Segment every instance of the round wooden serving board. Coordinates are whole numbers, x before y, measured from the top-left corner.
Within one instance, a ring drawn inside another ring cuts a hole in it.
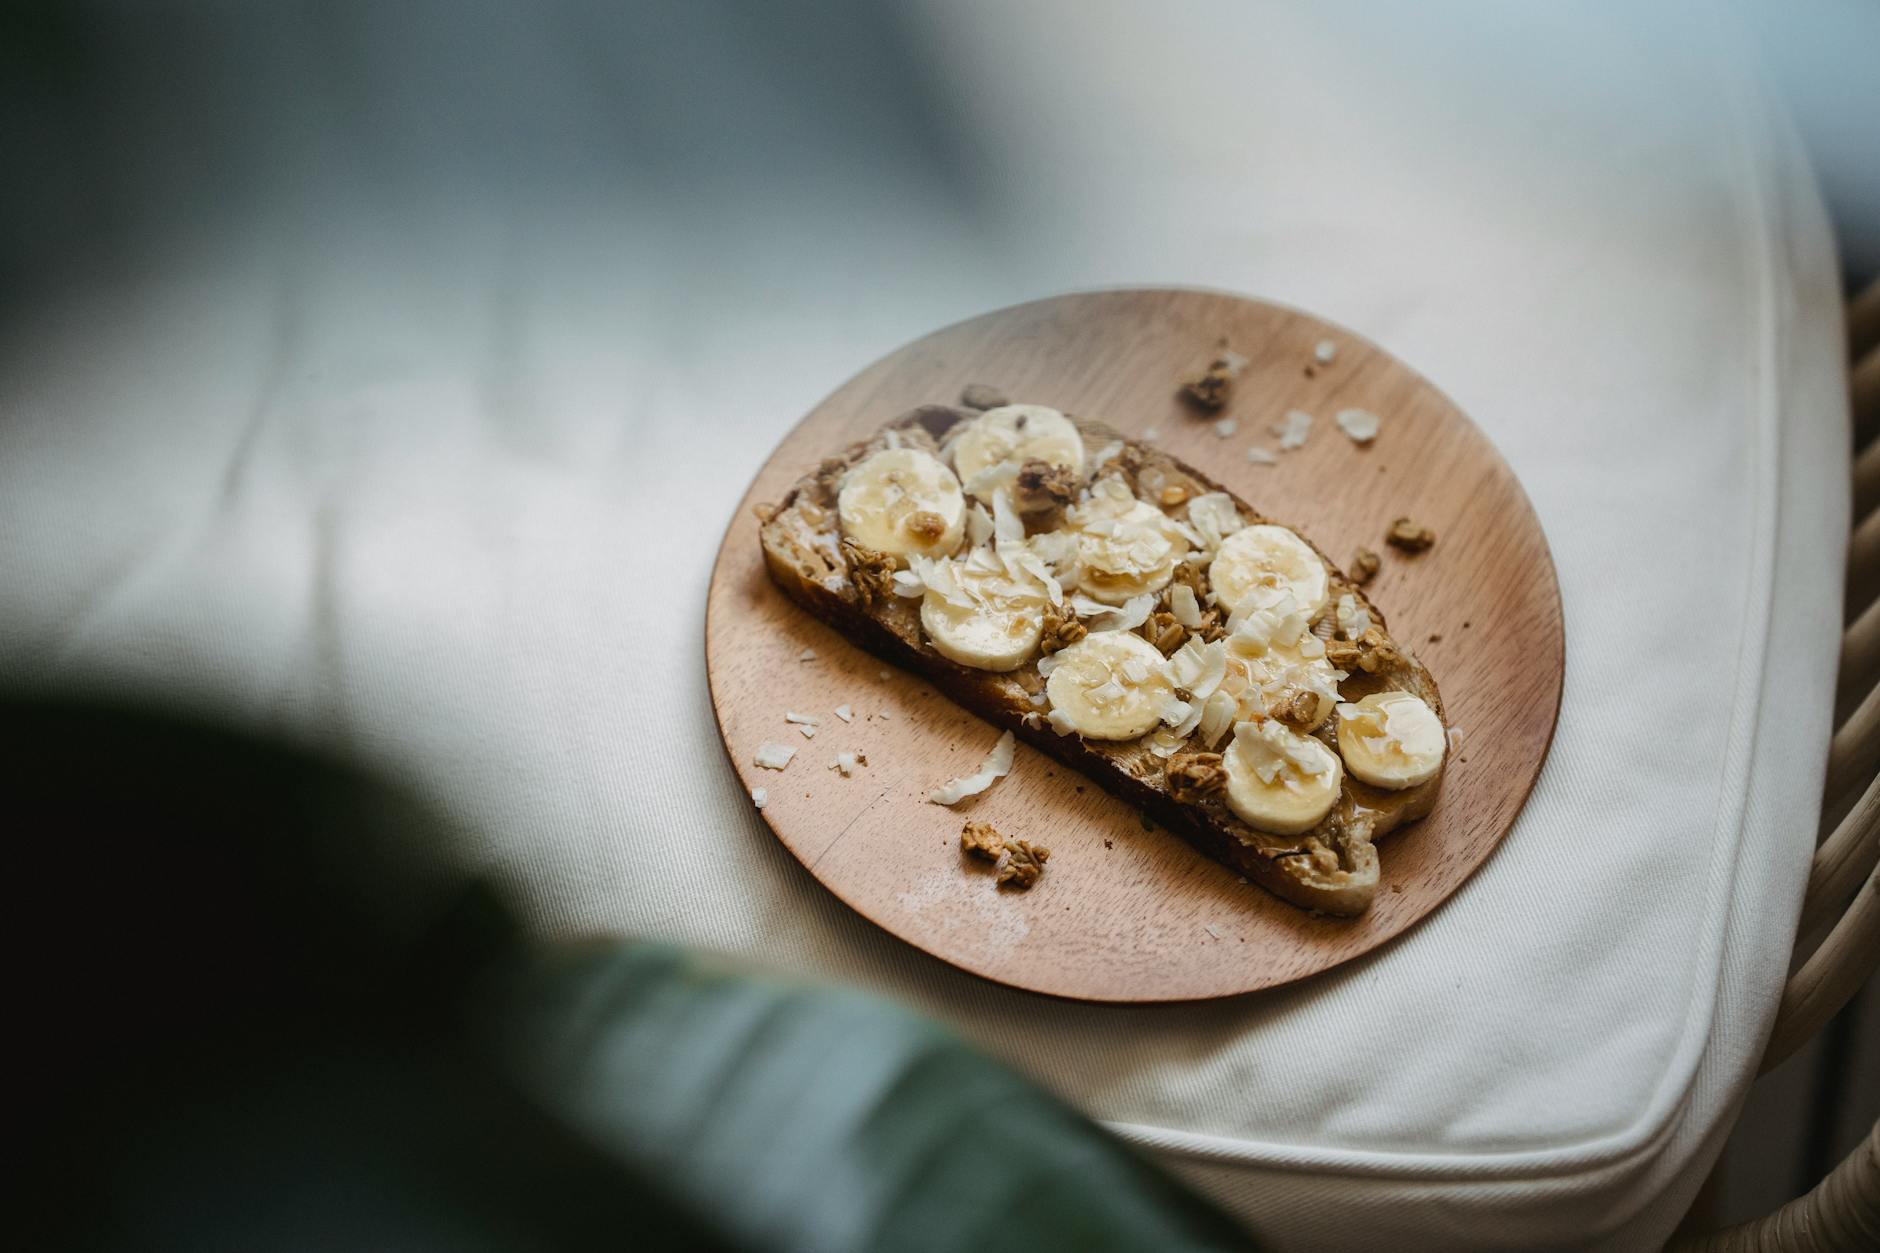
[[[1562,687],[1563,626],[1556,576],[1541,527],[1513,473],[1479,429],[1430,383],[1359,336],[1299,312],[1231,295],[1191,290],[1134,290],[1071,295],[1001,310],[940,330],[877,361],[832,394],[789,433],[759,473],[729,526],[708,589],[706,656],[713,703],[730,759],[745,787],[767,790],[762,816],[809,872],[861,915],[937,958],[1000,983],[1066,998],[1112,1002],[1169,1002],[1236,995],[1301,979],[1377,947],[1430,913],[1487,858],[1519,812],[1551,742]],[[1435,812],[1380,841],[1383,883],[1369,913],[1352,920],[1311,915],[1242,880],[1165,830],[1144,828],[1135,809],[1021,742],[1013,772],[982,795],[950,809],[925,799],[935,786],[976,769],[999,733],[920,680],[863,652],[789,602],[767,577],[752,507],[777,500],[808,469],[917,403],[952,403],[970,381],[1103,421],[1199,467],[1261,511],[1296,527],[1344,565],[1359,544],[1379,551],[1383,568],[1367,589],[1398,639],[1433,671],[1459,736]],[[990,871],[962,857],[957,835],[969,816],[1051,848],[1047,874],[1029,893],[995,888]],[[1239,424],[1226,438],[1175,398],[1177,380],[1204,365],[1221,337],[1250,360],[1224,413]],[[1269,467],[1248,462],[1247,447],[1277,448],[1268,426],[1296,407],[1316,417],[1308,442]],[[1382,544],[1387,525],[1406,513],[1438,532],[1432,551],[1408,557]],[[1369,447],[1348,440],[1332,419],[1344,407],[1380,414],[1382,431]],[[767,740],[799,750],[784,772],[756,768],[752,754]],[[868,765],[847,778],[830,767],[839,751],[865,753]],[[822,719],[813,740],[783,719],[788,710]],[[1321,340],[1337,346],[1331,365],[1312,364]],[[831,711],[847,703],[856,715],[845,725]]]

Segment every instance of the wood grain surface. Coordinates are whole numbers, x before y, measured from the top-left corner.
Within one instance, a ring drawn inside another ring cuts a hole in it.
[[[1301,312],[1227,294],[1190,290],[1130,290],[1070,295],[1001,310],[940,330],[885,357],[845,383],[789,433],[759,473],[729,526],[707,592],[706,658],[713,705],[732,765],[746,787],[767,790],[763,819],[815,877],[860,914],[941,960],[1003,984],[1067,998],[1115,1002],[1171,1002],[1242,994],[1304,978],[1377,947],[1436,909],[1493,851],[1525,801],[1552,738],[1562,685],[1563,627],[1556,575],[1537,517],[1510,469],[1479,429],[1431,384],[1364,339]],[[1262,511],[1290,523],[1345,565],[1359,544],[1378,550],[1384,563],[1367,590],[1399,640],[1432,669],[1459,737],[1435,812],[1380,842],[1383,884],[1369,913],[1353,920],[1312,916],[1246,883],[1084,778],[1020,743],[1013,773],[982,795],[949,809],[926,800],[933,787],[976,768],[998,733],[930,686],[849,644],[786,599],[765,574],[753,506],[774,501],[817,461],[918,403],[953,402],[969,381],[1106,422],[1202,469]],[[968,817],[1050,846],[1048,873],[1029,893],[995,888],[990,871],[960,855],[958,832]],[[1251,359],[1225,411],[1239,426],[1229,437],[1175,398],[1177,379],[1203,365],[1221,337]],[[1268,468],[1246,461],[1248,446],[1277,447],[1269,426],[1294,407],[1316,417],[1309,441]],[[1387,525],[1402,514],[1435,528],[1439,541],[1429,553],[1406,557],[1381,542]],[[1333,422],[1344,407],[1379,413],[1383,430],[1369,447],[1352,443]],[[752,754],[767,740],[799,750],[783,772],[756,768]],[[839,751],[863,752],[868,764],[849,778],[830,767]],[[784,721],[786,710],[822,719],[812,740]],[[1315,364],[1314,347],[1325,339],[1337,346],[1332,364]],[[832,713],[845,703],[855,711],[848,724]]]

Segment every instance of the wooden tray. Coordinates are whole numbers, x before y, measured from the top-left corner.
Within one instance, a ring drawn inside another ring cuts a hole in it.
[[[809,872],[860,914],[935,957],[999,983],[1068,998],[1113,1002],[1167,1002],[1236,995],[1301,979],[1375,948],[1431,912],[1486,859],[1519,812],[1552,739],[1563,678],[1562,614],[1555,572],[1539,522],[1512,472],[1479,429],[1430,383],[1359,336],[1300,312],[1226,294],[1187,290],[1134,290],[1071,295],[1001,310],[940,330],[877,361],[833,393],[787,435],[757,476],[729,526],[709,585],[705,652],[714,710],[733,766],[745,786],[768,791],[762,817]],[[1431,667],[1460,738],[1435,812],[1381,842],[1383,885],[1369,913],[1355,920],[1312,916],[1241,880],[1167,831],[1145,829],[1135,810],[1021,742],[1013,773],[982,796],[950,809],[925,800],[932,787],[976,768],[998,733],[921,681],[852,646],[788,601],[766,577],[752,507],[775,500],[815,463],[917,403],[953,402],[966,382],[987,382],[1013,397],[1099,418],[1136,437],[1155,428],[1159,445],[1218,479],[1257,508],[1297,527],[1343,564],[1360,543],[1383,553],[1383,568],[1368,589],[1399,639]],[[961,857],[957,836],[967,816],[1051,847],[1048,873],[1029,894],[995,889],[990,872]],[[1226,438],[1174,398],[1177,379],[1203,364],[1221,336],[1251,360],[1226,411],[1240,426]],[[1249,445],[1277,446],[1268,426],[1293,407],[1316,415],[1310,440],[1269,468],[1247,462]],[[1435,528],[1440,540],[1430,553],[1405,557],[1381,543],[1386,525],[1403,513]],[[1370,447],[1354,445],[1332,421],[1347,406],[1381,414],[1384,428]],[[766,740],[800,750],[785,772],[755,768],[752,754]],[[830,766],[839,751],[864,752],[869,765],[846,779]],[[787,709],[823,719],[813,741],[783,720]],[[1337,345],[1331,365],[1312,364],[1320,340]],[[847,725],[830,712],[846,702],[856,713]]]

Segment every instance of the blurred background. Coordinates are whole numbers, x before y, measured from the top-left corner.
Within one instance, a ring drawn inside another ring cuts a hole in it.
[[[1609,184],[1573,189],[1552,182],[1553,116],[1662,113],[1675,137],[1688,48],[1710,38],[1702,5],[1604,5],[1604,35],[1561,24],[1559,39],[1664,66],[1662,96],[1544,55],[1545,5],[1274,6],[1258,48],[1215,41],[1223,5],[1179,5],[1185,37],[1151,35],[1136,6],[1120,3],[641,0],[631,3],[13,2],[0,9],[0,649],[0,675],[11,688],[155,696],[270,736],[376,760],[439,809],[487,830],[527,825],[540,784],[473,729],[484,701],[530,708],[565,637],[531,606],[585,586],[577,617],[622,624],[609,665],[683,666],[636,591],[676,580],[691,600],[722,517],[696,516],[697,536],[646,544],[644,519],[692,517],[688,484],[704,474],[743,483],[766,451],[740,432],[781,428],[860,363],[947,320],[1093,281],[1209,281],[1222,241],[1191,225],[1174,151],[1245,165],[1261,192],[1244,211],[1272,248],[1239,272],[1243,285],[1338,316],[1381,272],[1432,291],[1434,308],[1375,315],[1367,329],[1441,380],[1467,370],[1440,355],[1442,267],[1493,268],[1496,248],[1596,248],[1551,229],[1428,258],[1414,244],[1459,198],[1504,194],[1506,220],[1557,226],[1549,204],[1576,194],[1650,201],[1658,139],[1612,153]],[[1880,273],[1880,2],[1745,0],[1758,73],[1777,85],[1816,169],[1850,285]],[[1797,1194],[1872,1121],[1880,1007],[1871,988],[1826,1038],[1757,1090],[1725,1170],[1724,1218],[1749,1217]],[[1249,72],[1284,79],[1299,109],[1285,127],[1171,131],[1156,122],[1174,101],[1212,107],[1207,82]],[[550,753],[673,716],[649,689],[629,687],[622,703],[572,697],[529,731]],[[1401,237],[1362,257],[1338,253],[1339,204],[1401,193]],[[1059,78],[1033,75],[1024,48],[1067,45],[1092,91],[1141,128],[1086,126]],[[1474,124],[1468,151],[1446,140],[1462,78],[1476,98],[1520,81],[1524,107]],[[571,873],[573,852],[521,855],[492,843],[469,860],[509,881]],[[1406,120],[1407,147],[1343,163],[1381,99]],[[594,922],[546,892],[522,906],[532,928],[573,933]],[[635,483],[633,511],[616,508],[621,474],[654,455],[689,467],[670,482]],[[1289,47],[1343,48],[1337,77],[1293,68]],[[1484,161],[1527,178],[1519,194],[1478,186],[1470,173]],[[376,617],[370,640],[339,627],[367,602]],[[200,440],[235,450],[209,465],[180,451]],[[719,752],[702,732],[671,747],[674,757]],[[48,464],[72,477],[26,482],[22,467]],[[1284,221],[1258,217],[1276,197],[1301,207]],[[99,496],[146,520],[127,531]],[[152,395],[170,428],[149,439]],[[1425,195],[1395,176],[1415,164]]]

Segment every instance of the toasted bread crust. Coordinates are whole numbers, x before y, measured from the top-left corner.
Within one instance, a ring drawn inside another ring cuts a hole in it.
[[[1346,775],[1341,798],[1323,823],[1301,836],[1277,836],[1254,830],[1232,814],[1219,795],[1185,803],[1174,800],[1164,782],[1163,763],[1138,742],[1113,743],[1057,734],[1040,716],[1030,697],[1044,687],[1032,664],[1006,674],[973,669],[944,658],[923,641],[916,602],[865,597],[852,577],[840,545],[834,498],[842,472],[891,440],[934,450],[958,422],[974,415],[941,406],[923,406],[827,461],[795,483],[761,528],[760,539],[771,577],[790,598],[854,642],[883,659],[923,675],[959,704],[1081,773],[1159,821],[1209,856],[1293,904],[1335,915],[1359,915],[1370,903],[1380,878],[1374,839],[1427,814],[1435,803],[1442,776],[1403,791],[1382,791]],[[1188,487],[1188,496],[1226,490],[1197,470],[1154,448],[1127,440],[1100,423],[1073,417],[1093,453],[1118,444],[1104,463],[1137,481],[1144,477]],[[1376,673],[1354,671],[1339,687],[1344,700],[1392,689],[1413,692],[1445,717],[1434,677],[1398,642],[1393,659]],[[1386,633],[1384,617],[1328,558],[1333,602],[1349,592]],[[1248,522],[1275,522],[1229,492]],[[1332,745],[1332,721],[1315,734]]]

